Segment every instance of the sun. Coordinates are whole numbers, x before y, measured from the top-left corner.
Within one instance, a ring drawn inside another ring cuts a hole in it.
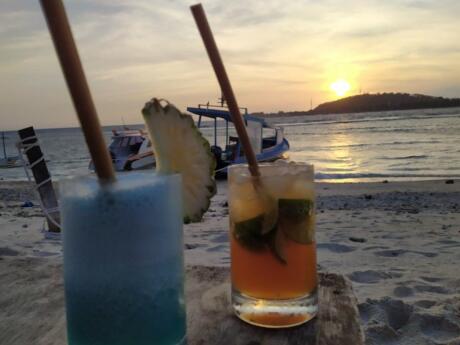
[[[350,85],[346,80],[340,79],[331,84],[330,87],[336,94],[337,96],[342,97],[350,90]]]

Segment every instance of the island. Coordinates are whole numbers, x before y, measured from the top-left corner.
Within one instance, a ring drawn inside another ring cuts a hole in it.
[[[266,117],[274,117],[297,116],[323,114],[356,113],[363,112],[388,111],[399,110],[421,109],[449,107],[460,107],[460,98],[452,98],[438,97],[419,94],[397,93],[380,93],[372,94],[368,93],[346,97],[335,101],[322,103],[312,110],[306,111],[292,111],[288,112],[280,111],[276,113],[252,113],[252,115]]]

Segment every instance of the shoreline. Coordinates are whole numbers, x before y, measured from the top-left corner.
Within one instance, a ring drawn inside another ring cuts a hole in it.
[[[317,252],[320,271],[344,274],[351,282],[356,295],[367,345],[382,344],[460,344],[460,279],[458,275],[458,263],[460,259],[460,179],[455,179],[452,184],[446,184],[445,180],[343,183],[317,183]],[[44,221],[34,193],[27,181],[0,181],[0,277],[6,262],[14,264],[14,257],[39,257],[50,262],[62,262],[62,244],[60,239],[45,239],[40,230]],[[218,194],[212,199],[210,208],[200,223],[184,225],[185,261],[186,265],[229,266],[227,189],[226,181],[218,181]],[[0,286],[0,304],[3,289],[13,289],[14,282],[2,282]],[[23,201],[32,201],[35,206],[22,208]],[[9,312],[6,304],[4,311]]]
[[[456,175],[449,176],[430,176],[426,177],[420,176],[413,176],[409,180],[410,176],[399,176],[377,177],[365,177],[359,178],[347,177],[334,179],[332,178],[315,178],[315,183],[320,184],[358,184],[391,183],[402,183],[425,182],[431,182],[452,180],[456,180],[460,181],[460,176]],[[0,176],[0,184],[5,183],[23,183],[28,182],[28,180],[24,173],[24,176],[20,178],[9,178]],[[63,178],[74,178],[90,174],[89,170],[88,173],[79,174],[70,176],[60,177],[54,177],[53,181],[57,183]],[[227,179],[216,180],[219,182],[225,182]],[[13,168],[14,169],[21,169],[21,173],[23,171],[23,167]],[[121,172],[125,174],[130,172]],[[141,172],[145,170],[137,170]]]

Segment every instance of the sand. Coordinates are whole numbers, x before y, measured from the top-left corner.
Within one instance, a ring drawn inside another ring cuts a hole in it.
[[[317,188],[318,193],[317,242],[320,271],[344,274],[352,282],[366,336],[366,344],[431,344],[460,345],[460,181],[456,180],[452,185],[441,181],[337,184],[318,183]],[[51,266],[62,261],[62,244],[60,239],[46,238],[42,231],[44,220],[35,195],[26,182],[0,181],[0,320],[8,315],[13,307],[27,307],[20,304],[8,305],[1,299],[15,286],[6,273],[16,269],[27,270],[27,261],[13,259],[31,257],[46,260]],[[184,230],[186,263],[210,266],[228,266],[230,262],[228,239],[228,213],[226,193],[226,182],[219,182],[217,195],[213,198],[210,209],[206,214],[202,223],[186,225]],[[1,335],[25,331],[22,327],[3,329],[0,321],[0,345],[4,343]],[[46,281],[32,282],[39,289],[45,289]],[[25,201],[33,201],[34,207],[21,207]]]

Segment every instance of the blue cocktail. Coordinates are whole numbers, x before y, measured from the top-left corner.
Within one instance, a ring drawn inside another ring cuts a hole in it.
[[[101,186],[95,178],[89,177],[65,181],[61,189],[61,199],[64,240],[64,267],[68,338],[69,345],[168,345],[185,344],[186,323],[183,290],[184,273],[183,266],[182,212],[181,183],[180,175],[156,175],[152,173],[131,173],[117,177],[117,182]]]

